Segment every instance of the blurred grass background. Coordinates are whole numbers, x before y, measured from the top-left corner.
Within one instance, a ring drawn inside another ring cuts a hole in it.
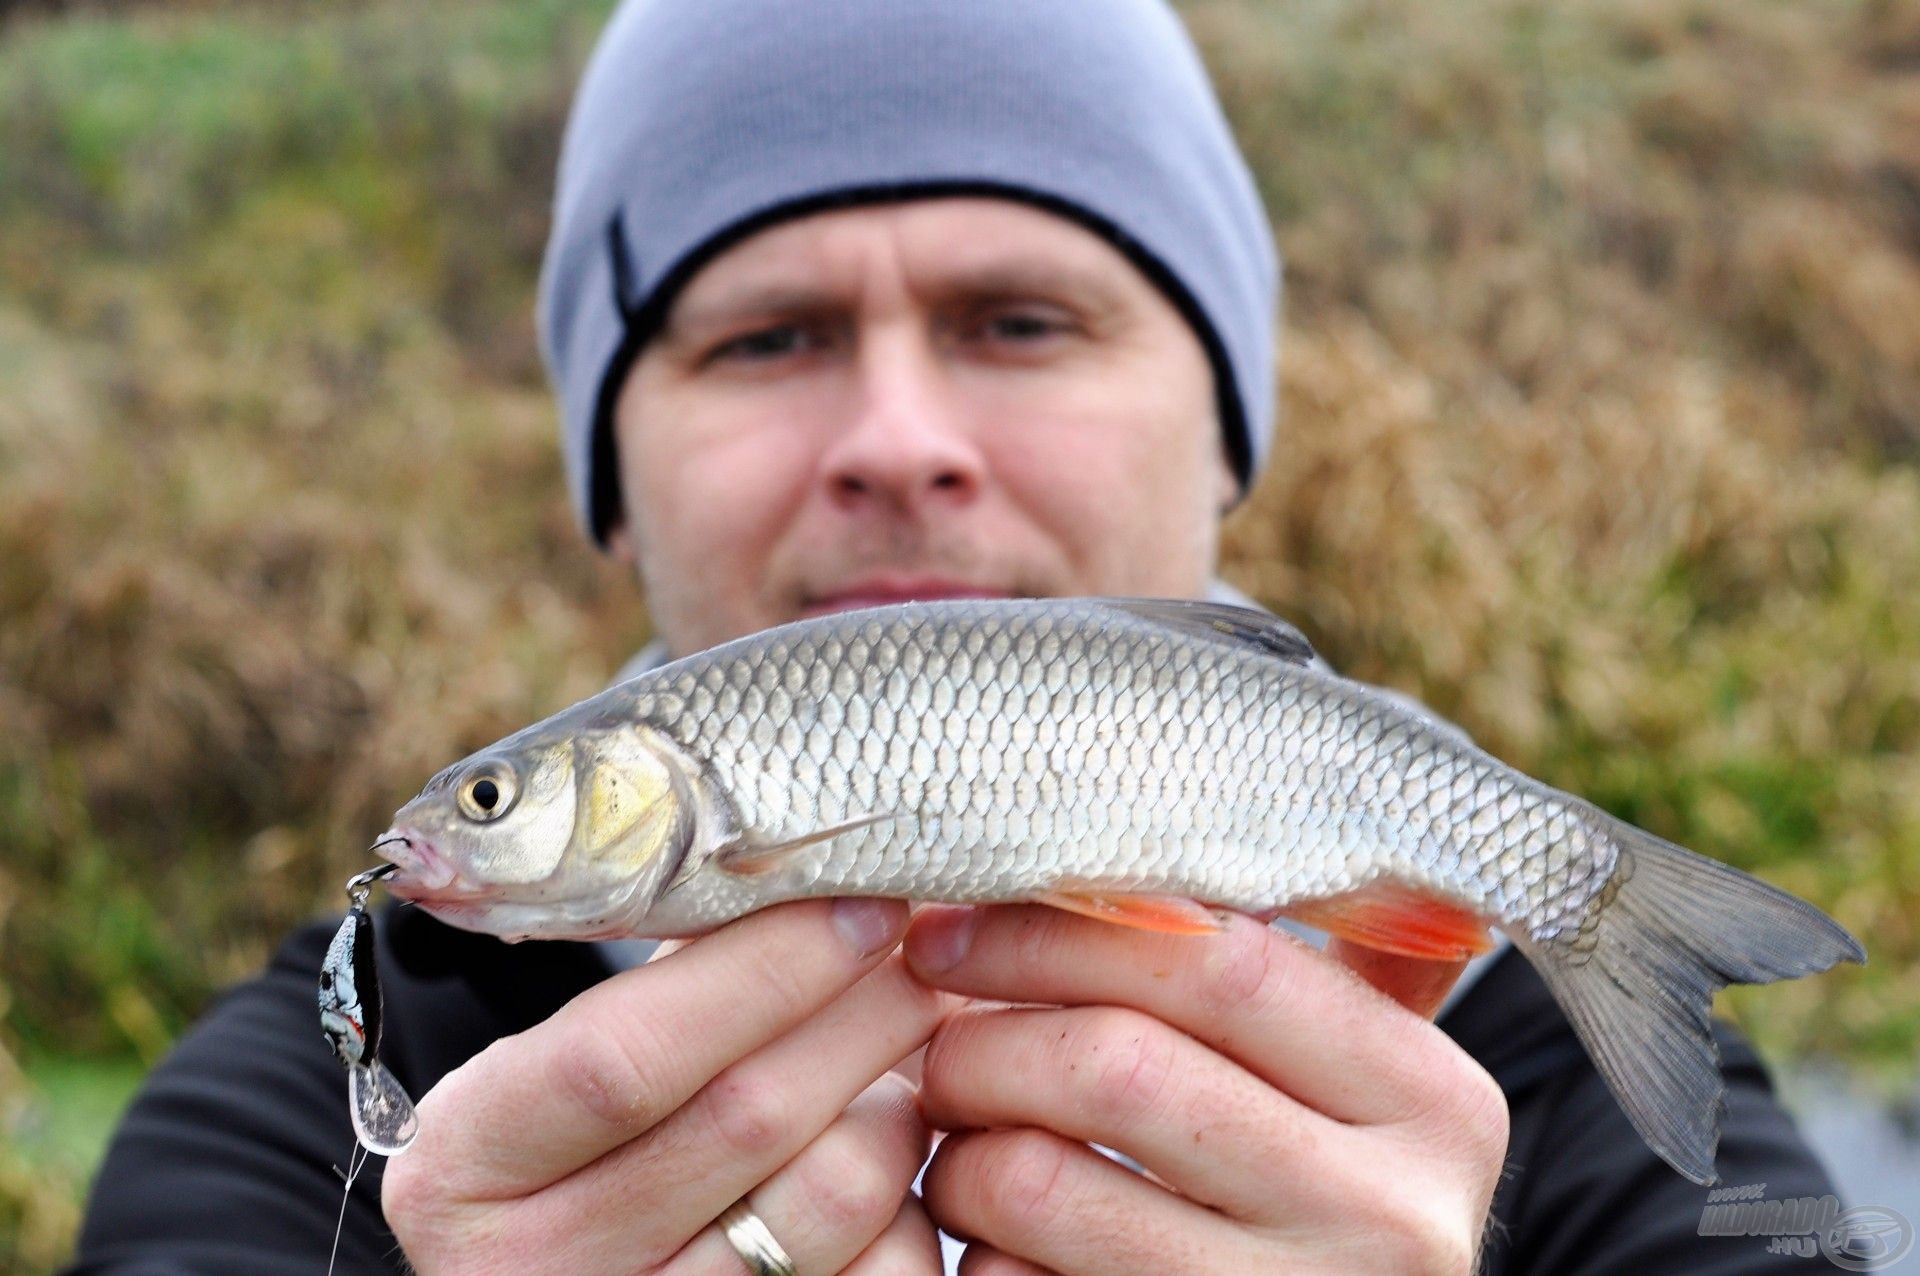
[[[1195,0],[1185,6],[1277,218],[1289,272],[1280,459],[1229,535],[1228,575],[1301,624],[1343,669],[1420,695],[1511,762],[1820,902],[1867,941],[1873,965],[1726,1002],[1776,1060],[1829,1054],[1893,1087],[1911,1083],[1920,1019],[1920,14],[1912,0],[1448,0]],[[0,9],[0,1269],[41,1272],[67,1253],[86,1177],[125,1093],[220,985],[248,973],[295,920],[327,907],[392,808],[449,758],[592,691],[647,633],[630,585],[584,549],[567,510],[529,314],[564,107],[607,0],[373,0],[327,7],[256,3]]]

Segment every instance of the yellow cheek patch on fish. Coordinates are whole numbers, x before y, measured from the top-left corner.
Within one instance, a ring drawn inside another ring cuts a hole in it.
[[[577,745],[577,764],[583,777],[577,817],[576,847],[590,857],[611,865],[612,859],[638,869],[651,861],[680,829],[688,814],[684,791],[676,781],[675,772],[650,740],[650,733],[642,729],[602,735]]]
[[[661,776],[643,776],[637,784],[613,765],[598,765],[591,775],[585,800],[583,845],[590,853],[602,850],[626,836],[654,805],[663,800],[671,800],[670,787]]]
[[[1297,902],[1284,909],[1284,915],[1354,943],[1385,952],[1432,960],[1459,961],[1490,951],[1494,944],[1485,918],[1465,908],[1392,881],[1382,880],[1348,893],[1324,899]]]

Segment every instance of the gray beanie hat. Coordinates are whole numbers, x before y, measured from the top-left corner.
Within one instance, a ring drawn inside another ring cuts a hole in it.
[[[1226,452],[1244,488],[1265,458],[1272,427],[1273,333],[1280,281],[1270,226],[1192,42],[1164,0],[625,0],[608,25],[586,71],[564,140],[538,310],[542,346],[560,401],[564,450],[576,508],[596,543],[621,512],[612,436],[613,408],[626,373],[679,290],[706,261],[755,230],[814,210],[890,200],[960,194],[1004,195],[1061,214],[1105,236],[1166,293],[1195,329],[1214,369]]]

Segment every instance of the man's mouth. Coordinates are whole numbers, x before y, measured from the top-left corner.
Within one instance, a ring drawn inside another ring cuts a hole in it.
[[[917,601],[981,598],[1005,598],[1013,596],[1011,591],[951,578],[907,575],[876,575],[807,596],[801,615],[809,618],[845,611]]]

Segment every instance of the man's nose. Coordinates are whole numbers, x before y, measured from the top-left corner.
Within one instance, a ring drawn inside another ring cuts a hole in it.
[[[847,424],[823,457],[822,471],[832,502],[848,511],[883,509],[902,514],[970,503],[981,491],[986,467],[962,400],[930,342],[907,339],[873,343],[860,354],[854,401]]]

